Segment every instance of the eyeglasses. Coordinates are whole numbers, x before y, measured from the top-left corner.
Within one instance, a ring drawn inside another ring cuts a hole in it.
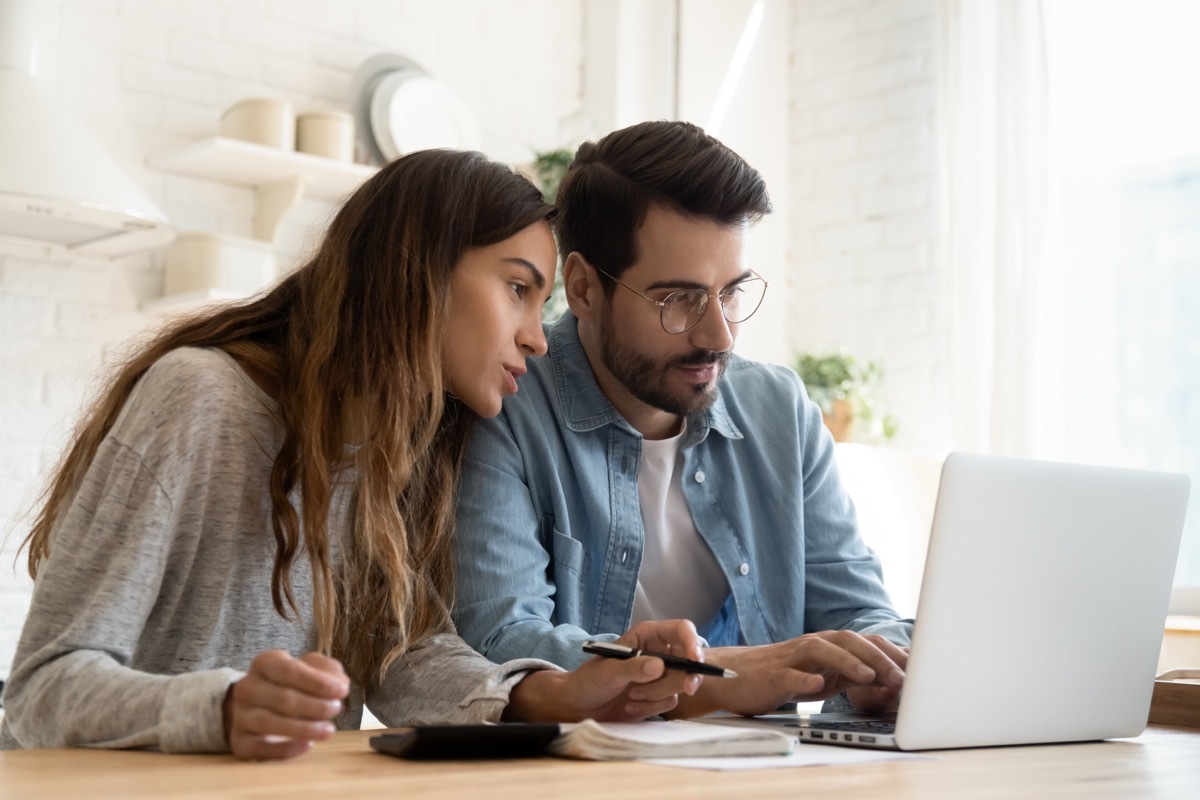
[[[744,322],[759,309],[769,282],[751,270],[751,276],[714,294],[701,289],[685,289],[673,291],[660,301],[646,295],[597,267],[597,271],[660,308],[660,321],[663,328],[668,334],[682,334],[696,326],[701,320],[707,310],[711,297],[717,297],[725,320],[733,324]]]

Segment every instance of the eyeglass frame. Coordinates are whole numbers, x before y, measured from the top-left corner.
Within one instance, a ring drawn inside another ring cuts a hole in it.
[[[699,288],[673,290],[662,300],[656,300],[646,295],[614,276],[594,265],[590,265],[598,272],[660,308],[660,325],[668,335],[680,335],[693,329],[701,322],[706,314],[712,298],[716,297],[721,313],[727,324],[739,324],[746,321],[755,314],[760,307],[770,282],[751,268],[749,277],[744,277],[740,280],[715,293],[705,291]],[[666,306],[670,298],[677,293],[704,291],[705,298],[704,307],[694,321],[687,327],[678,331],[672,331],[667,328],[664,317]],[[725,316],[725,307],[721,299],[721,292],[753,279],[761,280],[763,284],[763,293],[753,311],[745,317],[735,322]]]

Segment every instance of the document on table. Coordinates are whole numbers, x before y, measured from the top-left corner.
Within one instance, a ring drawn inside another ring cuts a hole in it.
[[[873,750],[804,743],[789,755],[778,756],[662,759],[647,759],[639,762],[665,766],[720,771],[744,771],[812,766],[855,764],[907,760],[928,760],[935,757],[892,751]]]

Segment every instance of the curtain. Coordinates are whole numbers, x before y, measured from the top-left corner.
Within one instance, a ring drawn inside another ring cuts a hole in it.
[[[1012,455],[1055,455],[1049,421],[1059,414],[1049,378],[1057,337],[1047,307],[1056,273],[1048,269],[1048,94],[1042,11],[1040,0],[937,0],[938,129],[942,266],[947,313],[949,378],[955,448]]]

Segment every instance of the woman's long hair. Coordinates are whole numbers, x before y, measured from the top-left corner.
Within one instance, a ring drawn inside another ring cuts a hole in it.
[[[315,257],[258,299],[177,323],[131,355],[83,417],[42,498],[27,545],[29,573],[34,577],[52,547],[52,532],[138,379],[164,354],[179,347],[221,348],[274,390],[285,435],[271,474],[269,488],[276,548],[271,586],[276,612],[300,617],[288,572],[303,547],[311,564],[317,648],[342,660],[350,676],[363,687],[371,686],[412,641],[446,626],[453,597],[452,544],[454,497],[466,436],[475,414],[447,394],[441,358],[452,269],[468,249],[498,243],[555,212],[526,178],[478,153],[431,149],[401,157],[370,178],[338,211]],[[331,564],[328,523],[333,485],[345,467],[354,467],[354,502],[351,529],[337,540],[338,569]],[[294,489],[300,494],[299,512],[288,497]]]

